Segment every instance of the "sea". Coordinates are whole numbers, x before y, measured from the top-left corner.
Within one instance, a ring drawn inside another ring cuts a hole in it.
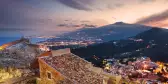
[[[6,43],[11,42],[17,40],[18,40],[22,37],[0,37],[0,45],[2,45]],[[45,38],[32,38],[30,39],[31,43],[36,44],[38,42],[48,40]]]

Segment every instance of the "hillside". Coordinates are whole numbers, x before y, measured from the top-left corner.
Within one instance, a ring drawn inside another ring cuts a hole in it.
[[[168,52],[167,54],[168,46],[168,38],[166,38],[168,35],[168,30],[164,29],[154,28],[147,31],[141,33],[133,37],[127,38],[129,39],[119,40],[115,40],[108,42],[104,43],[81,48],[77,49],[73,49],[72,52],[90,61],[92,61],[96,63],[100,63],[96,60],[95,61],[94,55],[101,59],[105,59],[114,57],[115,58],[135,57],[142,56],[147,56],[151,58],[151,59],[155,61],[159,61],[168,62],[166,59],[168,59]]]
[[[152,27],[142,25],[134,24],[129,24],[121,22],[117,22],[117,23],[104,26],[96,28],[83,28],[76,31],[64,34],[58,37],[61,37],[59,38],[54,38],[46,40],[48,41],[60,41],[61,38],[61,41],[67,40],[65,41],[75,40],[79,41],[83,40],[100,41],[106,42],[108,41],[115,40],[124,39],[131,36],[134,36],[140,33],[148,30],[152,28]]]
[[[4,44],[1,46],[0,47],[1,47],[0,54],[0,67],[10,67],[12,66],[17,68],[21,68],[25,67],[30,66],[30,64],[36,57],[37,56],[41,53],[43,52],[39,47],[39,46],[34,44],[30,44],[30,43],[21,39],[22,40],[18,40]]]

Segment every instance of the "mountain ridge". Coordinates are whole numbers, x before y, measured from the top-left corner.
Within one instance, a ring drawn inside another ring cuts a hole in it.
[[[134,36],[140,33],[151,29],[155,27],[153,27],[137,24],[131,24],[120,22],[116,22],[116,23],[103,26],[95,28],[84,28],[71,32],[58,36],[61,38],[66,38],[67,40],[67,38],[71,39],[75,40],[73,39],[80,40],[86,40],[97,41],[95,40],[100,39],[104,42],[107,42],[112,40],[116,40],[123,39],[133,36]],[[58,39],[56,38],[52,38],[52,39],[47,40],[49,41],[54,41]]]
[[[168,46],[168,29],[154,28],[147,31],[141,33],[135,36],[130,37],[126,39],[118,40],[114,40],[95,45],[91,45],[86,47],[76,49],[72,49],[72,51],[73,53],[78,55],[90,61],[95,63],[95,65],[98,61],[93,58],[93,56],[96,56],[101,59],[115,58],[119,58],[119,59],[127,57],[132,57],[146,56],[150,57],[152,60],[157,61],[168,62],[166,59],[168,59],[168,52],[167,54]]]

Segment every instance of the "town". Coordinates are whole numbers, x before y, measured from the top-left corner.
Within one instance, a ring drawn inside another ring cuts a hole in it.
[[[0,0],[0,84],[168,84],[168,0]]]
[[[37,44],[42,45],[44,45],[49,47],[53,47],[54,45],[54,47],[65,46],[65,47],[68,46],[74,46],[72,47],[77,46],[82,47],[94,44],[96,43],[92,41],[60,41],[58,42],[42,42]]]
[[[0,62],[1,66],[0,76],[1,76],[0,82],[2,82],[2,84],[16,84],[14,83],[21,84],[56,84],[54,83],[63,84],[75,84],[73,83],[80,84],[124,84],[163,84],[168,82],[168,64],[166,63],[160,62],[156,62],[152,61],[149,57],[134,57],[115,59],[116,58],[103,59],[101,62],[102,67],[98,67],[96,66],[91,62],[86,60],[77,55],[73,54],[69,48],[54,50],[49,49],[46,45],[38,44],[31,44],[28,39],[22,38],[18,40],[5,44],[1,46],[1,58]],[[99,58],[95,56],[94,55],[94,59],[99,60]],[[134,40],[137,41],[143,41],[141,40]],[[116,44],[115,41],[114,44]]]

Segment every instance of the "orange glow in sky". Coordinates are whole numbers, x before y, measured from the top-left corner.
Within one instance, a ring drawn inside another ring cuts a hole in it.
[[[55,33],[59,34],[63,32],[67,32],[76,30],[77,29],[89,27],[97,27],[115,23],[121,21],[126,23],[139,24],[151,26],[164,27],[168,27],[168,0],[0,0],[0,18],[4,18],[0,20],[0,28],[4,28],[1,30],[8,31],[12,31],[12,33],[16,33],[20,32],[21,31],[25,31],[21,33],[26,34],[37,34],[37,30],[39,34],[48,34],[45,32],[49,32],[55,34]],[[4,10],[4,9],[8,9],[9,10]]]

